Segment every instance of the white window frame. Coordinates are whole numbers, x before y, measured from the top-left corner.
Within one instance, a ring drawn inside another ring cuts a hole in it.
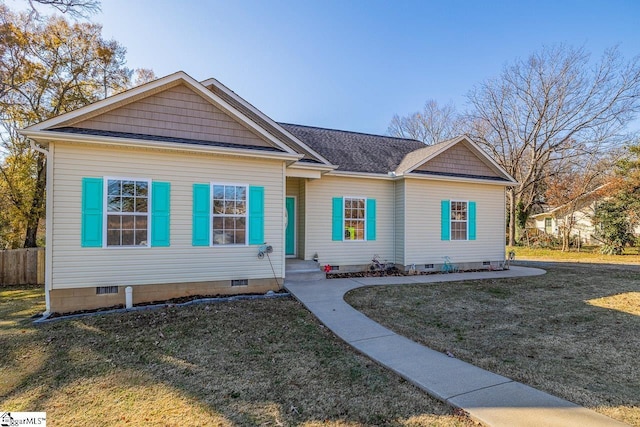
[[[211,234],[209,243],[210,247],[231,247],[248,246],[249,232],[249,200],[250,196],[249,193],[250,185],[242,183],[220,182],[210,182],[210,194],[209,201],[211,208],[211,213],[209,216],[209,229]],[[246,206],[244,215],[237,215],[215,214],[213,205],[214,197],[214,186],[225,186],[244,187],[246,196]],[[221,217],[240,217],[244,216],[245,220],[245,239],[244,243],[233,243],[229,244],[219,243],[214,243],[215,235],[213,231],[213,226],[214,216]]]
[[[151,232],[152,228],[151,224],[152,218],[151,212],[152,202],[152,179],[148,178],[116,177],[111,176],[107,177],[103,177],[103,248],[110,249],[132,249],[151,248]],[[148,186],[147,205],[147,213],[123,213],[132,216],[147,216],[147,245],[108,245],[108,196],[108,185],[110,180],[121,181],[129,181],[146,182]]]
[[[469,241],[469,200],[450,200],[449,217],[449,225],[450,241]],[[453,220],[453,207],[454,203],[466,203],[466,220]],[[466,223],[466,230],[464,239],[453,239],[453,233],[454,232],[453,227],[454,222],[457,223]]]
[[[343,219],[342,224],[342,240],[346,242],[367,242],[367,198],[362,196],[342,196],[342,215]],[[364,216],[362,220],[363,224],[363,239],[346,239],[345,236],[347,218],[346,217],[346,199],[355,199],[364,201]]]

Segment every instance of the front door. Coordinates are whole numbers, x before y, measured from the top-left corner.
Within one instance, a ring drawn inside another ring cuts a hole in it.
[[[286,220],[285,241],[285,254],[292,257],[296,255],[295,238],[295,228],[296,220],[295,211],[296,213],[295,204],[295,197],[286,197],[286,209],[285,216]]]

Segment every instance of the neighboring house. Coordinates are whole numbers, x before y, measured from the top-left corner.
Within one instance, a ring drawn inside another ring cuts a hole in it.
[[[462,137],[428,147],[417,141],[275,122],[213,78],[199,83],[182,71],[27,128],[21,132],[47,153],[47,257],[46,280],[47,311],[62,312],[124,304],[124,288],[132,285],[134,304],[191,295],[258,293],[279,289],[284,281],[286,258],[313,259],[342,271],[365,268],[376,254],[403,269],[438,270],[446,255],[460,266],[482,268],[504,260],[505,188],[516,182],[475,144]],[[258,258],[266,243],[274,250]]]
[[[528,220],[529,224],[528,228],[532,228],[559,239],[562,239],[564,227],[570,227],[569,236],[580,240],[581,244],[591,245],[596,244],[600,244],[593,237],[595,230],[592,220],[598,202],[592,202],[582,206],[575,211],[570,213],[564,210],[565,205],[550,209],[549,211],[533,215]]]
[[[607,186],[605,184],[579,198],[574,202],[564,204],[560,206],[549,208],[544,212],[530,216],[527,227],[562,240],[564,228],[569,227],[569,236],[580,241],[581,244],[590,245],[599,245],[603,243],[594,238],[596,227],[593,222],[593,218],[600,203],[606,200],[611,196],[602,190]],[[635,236],[640,236],[640,225],[633,230]]]
[[[548,207],[544,212],[529,216],[527,228],[541,232],[559,239],[563,239],[563,233],[568,231],[569,237],[579,240],[581,244],[592,245],[600,244],[600,242],[593,237],[595,233],[595,226],[593,220],[598,204],[609,196],[602,190],[608,185],[606,184],[586,193],[575,200],[556,207]]]

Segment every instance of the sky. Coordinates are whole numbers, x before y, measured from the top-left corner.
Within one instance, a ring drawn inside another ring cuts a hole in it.
[[[442,104],[452,102],[460,110],[467,108],[466,95],[475,85],[498,75],[505,66],[548,45],[564,44],[585,49],[596,59],[609,47],[617,45],[627,59],[640,54],[640,0],[507,0],[384,1],[282,0],[102,0],[102,11],[92,16],[92,21],[103,24],[103,37],[115,39],[127,48],[127,63],[130,68],[151,68],[160,77],[181,70],[198,80],[214,77],[273,119],[278,121],[385,135],[393,114],[405,115],[420,110],[427,100],[433,99]]]

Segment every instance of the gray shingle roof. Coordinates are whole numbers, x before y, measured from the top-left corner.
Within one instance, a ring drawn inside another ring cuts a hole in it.
[[[396,169],[406,155],[411,152],[426,147],[422,142],[414,140],[329,129],[283,123],[277,123],[282,127],[338,167],[340,171],[360,172],[385,174]]]

